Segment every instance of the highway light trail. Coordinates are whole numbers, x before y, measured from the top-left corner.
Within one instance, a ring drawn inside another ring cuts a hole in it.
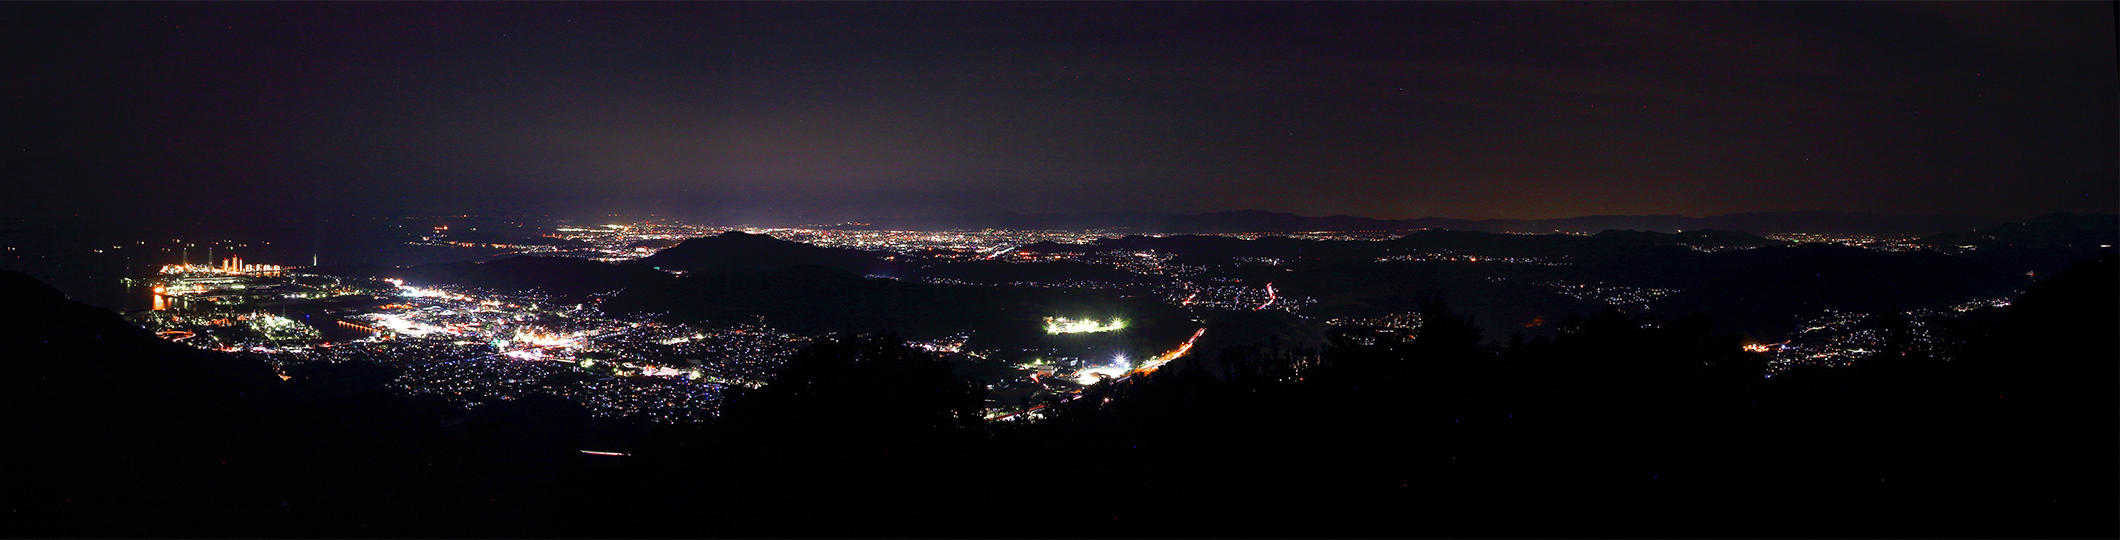
[[[1272,305],[1277,299],[1277,294],[1272,283],[1268,283],[1265,288],[1268,295],[1267,301],[1254,309],[1254,311],[1258,311],[1263,310]]]
[[[1171,361],[1183,356],[1188,353],[1195,343],[1206,332],[1204,327],[1196,331],[1189,339],[1174,350],[1158,356],[1143,365],[1139,372],[1144,373],[1152,372]]]
[[[1116,379],[1112,382],[1123,382],[1128,380],[1136,374],[1144,374],[1153,372],[1169,362],[1187,354],[1197,341],[1205,333],[1205,327],[1199,329],[1187,340],[1175,349],[1158,356],[1145,363],[1141,368]],[[988,421],[1010,420],[1017,416],[1045,409],[1046,405],[1042,404],[1020,411],[988,417]],[[1079,388],[1072,394],[1061,399],[1062,402],[1072,401],[1081,397]],[[1032,376],[1036,381],[1036,374]]]

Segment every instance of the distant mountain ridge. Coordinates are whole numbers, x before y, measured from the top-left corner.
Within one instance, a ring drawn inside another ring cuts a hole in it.
[[[1554,219],[1497,219],[1475,220],[1446,218],[1382,219],[1346,215],[1312,216],[1256,210],[1240,210],[1194,214],[1126,212],[1067,214],[1028,214],[1008,213],[973,215],[951,220],[873,220],[878,228],[918,228],[955,227],[1025,229],[1128,229],[1146,233],[1196,234],[1217,233],[1444,229],[1468,231],[1526,233],[1593,233],[1609,230],[1636,230],[1671,233],[1703,229],[1713,229],[1759,234],[1802,232],[1838,234],[1932,234],[1990,226],[2006,220],[1972,215],[1897,215],[1820,211],[1739,213],[1695,218],[1681,215],[1601,215]]]
[[[2109,214],[2086,214],[2054,213],[2027,220],[1971,230],[1956,231],[1932,235],[1921,239],[1924,244],[1943,246],[1970,246],[1982,250],[2091,250],[2108,247],[2120,242],[2120,216]]]

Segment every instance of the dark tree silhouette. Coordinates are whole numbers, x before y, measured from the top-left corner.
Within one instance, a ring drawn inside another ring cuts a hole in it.
[[[977,381],[952,375],[951,364],[912,347],[888,333],[869,337],[826,338],[815,343],[790,358],[781,374],[762,389],[731,394],[723,415],[734,421],[763,423],[792,428],[898,432],[947,427],[975,428],[983,424],[985,386]]]

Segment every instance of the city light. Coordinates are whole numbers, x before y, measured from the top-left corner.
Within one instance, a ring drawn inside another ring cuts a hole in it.
[[[242,351],[278,365],[360,359],[391,363],[407,370],[397,385],[407,392],[440,394],[469,404],[542,392],[569,397],[602,416],[646,415],[659,419],[698,420],[711,415],[722,387],[760,387],[773,378],[784,359],[811,339],[757,326],[719,327],[659,323],[602,314],[595,303],[559,304],[543,293],[495,291],[436,283],[409,284],[399,279],[340,278],[251,263],[224,251],[207,264],[168,265],[145,283],[154,311],[140,320],[165,339],[214,350]],[[1098,242],[1120,236],[1109,231],[1011,230],[998,229],[927,231],[820,228],[717,227],[652,220],[631,224],[569,226],[543,236],[572,241],[570,245],[492,245],[525,254],[617,261],[642,258],[678,242],[738,230],[791,242],[873,252],[881,259],[926,265],[986,259],[1014,264],[1069,261],[1121,271],[1133,277],[980,283],[938,276],[904,275],[890,278],[960,286],[1110,289],[1127,296],[1156,299],[1203,322],[1217,310],[1307,313],[1319,300],[1280,290],[1274,280],[1227,275],[1222,269],[1289,271],[1298,257],[1232,256],[1227,263],[1201,262],[1152,248],[1107,249]],[[1114,354],[1097,340],[1081,341],[1016,362],[1020,377],[991,383],[988,388],[1071,399],[1087,386],[1153,372],[1190,353],[1206,329],[1159,354]],[[1882,348],[1882,335],[1861,323],[1869,313],[1829,312],[1807,319],[1785,343],[1742,345],[1745,351],[1761,354],[1777,372],[1797,364],[1844,365]],[[1487,276],[1485,280],[1636,311],[1681,291],[1639,284]],[[1376,257],[1378,263],[1423,262],[1561,266],[1571,262],[1483,253],[1407,251]],[[1007,357],[971,344],[969,330],[907,342],[926,353],[977,362]],[[1325,320],[1328,325],[1404,335],[1422,326],[1417,313],[1384,313]],[[1127,332],[1138,320],[1050,316],[1043,320],[1048,335]],[[1272,236],[1318,241],[1372,241],[1399,238],[1402,232],[1205,234],[1251,241]],[[1830,241],[1890,251],[1907,238],[1789,236],[1790,241]],[[373,297],[379,304],[320,311],[299,301]],[[2009,304],[2007,298],[1975,300],[1930,311],[1946,314]],[[1917,310],[1906,313],[1914,322],[1916,348],[1934,341]],[[316,314],[284,316],[289,306]],[[593,377],[557,376],[566,372],[586,372]],[[446,243],[446,235],[425,240]]]
[[[1047,317],[1045,328],[1048,334],[1095,333],[1119,330],[1125,328],[1126,324],[1123,320],[1115,319],[1108,322],[1087,319],[1079,320],[1063,317]]]
[[[1278,296],[1277,292],[1274,288],[1272,283],[1268,283],[1265,287],[1267,298],[1265,302],[1252,310],[1257,311],[1263,310],[1271,306],[1278,300]]]
[[[1114,379],[1126,375],[1130,370],[1128,366],[1120,365],[1116,366],[1103,366],[1081,370],[1076,378],[1076,382],[1085,385],[1095,384],[1105,379]]]

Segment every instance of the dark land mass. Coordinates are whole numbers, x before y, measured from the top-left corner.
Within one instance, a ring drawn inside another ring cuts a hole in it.
[[[780,329],[803,334],[860,333],[893,330],[912,340],[934,339],[970,329],[980,347],[1011,349],[1040,347],[1052,339],[1043,334],[1043,319],[1052,316],[1104,319],[1123,318],[1133,323],[1120,347],[1158,353],[1197,329],[1182,310],[1147,298],[1126,298],[1116,291],[1063,288],[944,285],[861,276],[847,270],[872,261],[902,269],[898,262],[878,260],[875,253],[821,248],[732,231],[716,237],[695,239],[634,264],[613,264],[573,258],[513,257],[481,263],[464,262],[391,268],[374,265],[348,265],[316,270],[321,273],[357,277],[396,277],[417,285],[450,284],[505,291],[537,291],[578,299],[584,295],[623,290],[600,306],[613,314],[656,314],[670,322],[725,324],[766,323]],[[1140,276],[1114,269],[1071,262],[1013,264],[989,261],[937,265],[922,272],[979,283],[1004,284],[1021,281],[1056,282],[1083,280],[1130,283]],[[651,260],[685,249],[661,261],[684,261],[703,271],[679,278],[651,268]],[[838,267],[795,263],[819,260],[849,263]]]
[[[2112,251],[2091,244],[2111,217],[2058,215],[1991,230],[2012,242],[1950,255],[1932,251],[1884,252],[1827,244],[1793,245],[1744,233],[1710,230],[1679,232],[1606,231],[1593,235],[1532,235],[1426,229],[1388,241],[1316,241],[1273,236],[1251,240],[1217,236],[1130,236],[1083,245],[1040,243],[1022,247],[1028,253],[1156,251],[1178,255],[1172,262],[1211,268],[1201,278],[1230,280],[1253,288],[1271,283],[1285,293],[1318,299],[1305,314],[1320,319],[1412,312],[1423,295],[1443,295],[1496,330],[1487,339],[1502,340],[1519,331],[1530,337],[1552,336],[1555,320],[1605,309],[1599,298],[1563,296],[1562,286],[1621,287],[1653,291],[1626,309],[1713,316],[1724,328],[1774,342],[1803,320],[1829,310],[1875,313],[2004,297],[2071,261]],[[564,296],[628,289],[605,308],[616,313],[656,312],[676,321],[750,322],[759,317],[795,332],[866,332],[893,328],[914,339],[930,339],[964,329],[979,329],[981,342],[1013,348],[1035,342],[1024,330],[1068,300],[1109,294],[1078,291],[1068,293],[1024,287],[967,287],[862,279],[863,272],[957,279],[979,284],[1094,282],[1147,283],[1158,278],[1082,263],[931,262],[919,267],[872,252],[825,248],[736,232],[685,242],[636,263],[615,265],[572,259],[518,257],[480,264],[456,263],[380,271],[418,283],[453,283],[500,290],[539,289]],[[1105,309],[1145,323],[1183,320],[1179,312],[1141,299]],[[691,277],[673,278],[645,266],[693,270]],[[1276,265],[1231,262],[1239,257],[1280,259]]]
[[[63,290],[72,298],[119,312],[148,309],[145,294],[123,288],[120,278],[146,279],[163,264],[209,264],[209,246],[219,242],[219,248],[212,251],[214,263],[236,254],[248,262],[292,267],[357,265],[408,266],[431,263],[488,260],[505,252],[499,249],[407,244],[429,229],[425,220],[336,216],[313,216],[289,222],[251,223],[249,228],[221,229],[186,223],[143,226],[96,220],[52,221],[6,220],[0,227],[0,243],[14,249],[0,256],[0,269],[22,271]]]
[[[953,279],[982,284],[1006,284],[1018,282],[1059,283],[1082,281],[1122,284],[1134,283],[1143,280],[1143,276],[1114,268],[1070,261],[1019,263],[985,260],[930,265],[915,272],[915,276]]]
[[[931,375],[926,410],[890,422],[780,411],[832,411],[882,398],[846,381],[853,369],[793,369],[863,354],[890,357],[888,346],[851,344],[792,362],[784,387],[747,404],[736,397],[722,422],[659,431],[614,478],[581,484],[578,491],[649,490],[653,518],[627,522],[623,535],[772,534],[807,536],[979,536],[1021,530],[1023,515],[986,505],[936,505],[1005,489],[991,472],[1033,468],[1088,480],[1039,482],[1033,501],[1104,501],[1117,492],[1141,504],[1068,506],[1069,519],[1042,522],[1040,531],[1056,536],[1726,537],[1761,536],[2105,537],[2116,533],[2115,374],[2120,362],[2120,268],[2110,256],[2036,285],[2009,308],[1968,318],[1955,331],[1970,342],[1961,360],[1946,362],[1893,348],[1847,368],[1796,371],[1765,379],[1763,366],[1705,318],[1657,319],[1609,311],[1566,319],[1557,337],[1480,347],[1481,328],[1437,302],[1422,307],[1430,325],[1414,339],[1363,346],[1336,340],[1323,350],[1258,347],[1198,355],[1151,377],[1091,388],[1084,399],[1049,405],[1051,418],[1028,425],[965,426],[950,413],[960,390]],[[696,462],[764,464],[729,474],[681,467]],[[816,520],[803,517],[839,508],[863,508],[860,520]],[[582,519],[574,530],[613,532],[604,521]],[[848,390],[789,395],[793,389],[838,387]],[[918,360],[891,360],[915,371]]]
[[[1264,346],[1202,351],[1152,376],[1090,387],[1083,399],[1048,405],[1048,419],[1026,425],[982,423],[973,413],[981,387],[890,337],[828,340],[799,354],[771,385],[731,396],[721,419],[639,430],[590,418],[565,399],[534,396],[470,413],[382,390],[392,370],[362,363],[294,366],[285,381],[261,363],[168,343],[17,273],[0,272],[0,348],[7,357],[5,424],[23,442],[10,466],[12,529],[23,536],[1021,536],[1027,514],[1066,513],[1035,525],[1049,536],[1611,536],[1676,537],[1779,536],[2114,537],[2120,530],[2116,377],[2120,377],[2120,262],[2108,256],[2040,280],[2007,307],[1974,312],[1947,326],[1964,344],[1949,363],[1893,346],[1848,368],[1798,370],[1763,378],[1764,366],[1706,318],[1661,319],[1610,311],[1562,319],[1556,336],[1483,346],[1479,318],[1432,299],[1419,305],[1428,324],[1415,338],[1364,345],[1333,337],[1323,349],[1274,345],[1276,333],[1302,331],[1299,323],[1263,319],[1226,324],[1264,334]],[[626,518],[581,508],[584,492],[615,500]],[[626,451],[631,457],[584,456],[580,448]],[[797,281],[823,281],[822,269],[801,269]]]
[[[1222,236],[1129,236],[1086,244],[1033,243],[1020,249],[1038,253],[1129,251],[1153,250],[1200,258],[1269,257],[1296,259],[1368,259],[1406,253],[1446,253],[1498,257],[1563,257],[1602,253],[1629,254],[1660,246],[1697,246],[1703,248],[1746,248],[1781,245],[1786,242],[1730,231],[1702,230],[1685,233],[1665,233],[1611,229],[1594,235],[1550,234],[1510,234],[1436,229],[1411,232],[1397,239],[1374,242],[1306,240],[1275,236],[1249,240]]]
[[[2009,223],[1973,230],[1940,234],[1922,238],[1922,243],[1969,259],[2022,268],[2043,273],[2058,271],[2072,261],[2095,257],[2113,251],[2112,245],[2120,245],[2120,216],[2108,214],[2083,214],[2055,213],[2018,223]]]
[[[1969,215],[1896,215],[1819,211],[1796,211],[1729,214],[1696,218],[1681,216],[1589,216],[1544,220],[1482,220],[1479,226],[1467,229],[1497,232],[1592,232],[1607,230],[1636,230],[1674,233],[1695,230],[1712,229],[1761,234],[1804,232],[1832,234],[1921,234],[1965,228],[1993,222],[1995,218]]]
[[[640,266],[618,265],[578,258],[517,256],[482,262],[465,261],[425,264],[408,267],[392,267],[370,264],[339,265],[305,269],[309,273],[350,277],[397,278],[418,286],[453,285],[509,292],[539,292],[578,300],[585,295],[652,286],[677,278],[667,273]]]
[[[638,436],[640,425],[590,421],[585,412],[563,398],[537,395],[473,413],[455,409],[436,396],[404,396],[386,389],[396,370],[367,363],[309,364],[288,367],[286,379],[262,362],[167,342],[101,308],[76,302],[20,273],[0,270],[1,349],[9,375],[0,379],[4,425],[19,444],[7,469],[11,533],[27,537],[287,537],[524,536],[537,534],[542,499],[567,471],[587,468],[579,447],[611,447]]]
[[[1281,348],[1290,349],[1311,344],[1323,343],[1331,329],[1321,319],[1300,317],[1278,310],[1227,310],[1213,313],[1207,320],[1208,329],[1194,345],[1198,351],[1220,351],[1236,348],[1255,348],[1262,349]],[[1226,367],[1203,362],[1204,368],[1218,375],[1227,375]]]
[[[1158,251],[1180,255],[1173,263],[1220,264],[1233,257],[1267,257],[1287,260],[1283,266],[1242,265],[1212,270],[1204,277],[1234,278],[1254,287],[1273,282],[1283,292],[1317,298],[1320,303],[1305,313],[1321,318],[1362,317],[1410,311],[1421,294],[1442,294],[1497,328],[1519,328],[1535,337],[1553,332],[1544,322],[1603,309],[1599,302],[1559,296],[1551,283],[1675,290],[1645,305],[1662,313],[1707,313],[1730,329],[1773,341],[1803,318],[1827,309],[1862,312],[1942,306],[1971,300],[2004,297],[2033,281],[2025,272],[2051,272],[2065,266],[2067,257],[2096,256],[2100,251],[2036,252],[2035,256],[1974,258],[1930,252],[1883,252],[1825,244],[1792,245],[1743,233],[1705,230],[1674,234],[1636,231],[1607,231],[1594,235],[1528,235],[1430,230],[1380,242],[1313,241],[1274,237],[1251,240],[1210,236],[1128,237],[1081,245],[1042,243],[1023,247],[1030,252]],[[1402,257],[1428,259],[1378,262],[1379,258]],[[1454,261],[1435,260],[1439,255],[1460,257]],[[1508,333],[1499,331],[1489,339],[1505,339]]]
[[[1113,347],[1155,353],[1181,341],[1195,329],[1182,310],[1148,298],[1126,298],[1116,291],[1063,288],[947,285],[864,277],[842,268],[812,265],[779,266],[766,261],[832,260],[877,261],[872,253],[824,249],[762,236],[729,233],[709,239],[695,239],[685,245],[707,245],[682,256],[707,269],[770,268],[751,272],[704,272],[678,277],[648,267],[650,263],[612,264],[574,258],[514,257],[479,263],[428,264],[403,269],[357,264],[317,270],[322,273],[355,277],[396,277],[418,285],[451,284],[505,291],[537,291],[578,299],[584,295],[620,290],[599,307],[613,314],[655,314],[670,322],[729,324],[762,322],[783,330],[806,334],[895,331],[912,340],[935,339],[970,329],[977,347],[1009,349],[1044,347],[1054,338],[1043,335],[1044,318],[1055,316],[1102,319],[1125,318],[1132,327]],[[1131,283],[1136,274],[1072,262],[1019,264],[988,262],[941,266],[931,270],[975,282],[1098,280]],[[757,258],[724,264],[720,258],[763,253],[795,256]],[[842,257],[848,252],[862,254],[860,260]],[[728,242],[736,242],[740,249],[727,251]]]
[[[1479,314],[1481,323],[1497,330],[1490,337],[1497,340],[1506,339],[1512,331],[1533,335],[1549,335],[1555,330],[1551,323],[1568,314],[1585,314],[1600,311],[1608,306],[1597,301],[1566,297],[1530,283],[1567,278],[1553,267],[1517,266],[1498,268],[1477,263],[1427,262],[1395,262],[1387,263],[1345,264],[1316,263],[1291,270],[1251,267],[1212,273],[1217,276],[1238,277],[1248,283],[1272,283],[1284,294],[1314,297],[1319,303],[1304,309],[1305,315],[1320,320],[1367,317],[1417,312],[1421,297],[1442,295],[1464,310]],[[1507,281],[1497,281],[1498,275],[1507,276]]]
[[[488,232],[471,231],[443,235],[443,240],[460,243],[488,245],[531,245],[576,248],[585,248],[590,246],[583,241],[548,237],[517,237]]]
[[[572,297],[655,285],[675,278],[667,273],[639,266],[617,265],[584,259],[553,257],[526,257],[505,258],[482,263],[466,262],[422,265],[391,272],[389,277],[398,277],[416,285],[453,284],[504,291],[537,290],[556,295]]]
[[[1802,317],[1828,309],[1866,313],[1892,312],[1919,307],[1940,308],[1955,302],[2006,297],[2033,280],[2016,269],[1929,252],[1888,253],[1835,245],[1809,244],[1799,246],[1700,254],[1670,253],[1666,260],[1623,261],[1619,260],[1585,261],[1589,272],[1625,280],[1665,283],[1680,291],[1655,304],[1656,309],[1669,313],[1706,313],[1729,327],[1776,341]]]
[[[683,241],[675,239],[651,239],[638,241],[627,245],[630,248],[645,248],[658,250],[678,245]]]
[[[2120,216],[2108,214],[2087,214],[2053,213],[2022,222],[2009,223],[1978,229],[1937,234],[1921,238],[1922,243],[1945,248],[1969,246],[1976,252],[1989,253],[2001,252],[2006,253],[2036,251],[2075,251],[2092,250],[2111,245],[2120,237]]]
[[[781,269],[799,266],[820,266],[840,269],[860,275],[902,275],[904,265],[883,259],[886,254],[866,251],[821,247],[735,231],[728,231],[716,236],[691,239],[642,259],[629,263],[664,269],[684,271],[697,274],[733,274]]]
[[[930,220],[877,220],[870,228],[995,228],[1018,229],[1113,229],[1172,234],[1332,231],[1392,231],[1436,228],[1469,231],[1529,233],[1592,233],[1605,230],[1637,230],[1673,233],[1692,230],[1717,229],[1762,234],[1801,232],[1844,234],[1931,234],[1992,224],[1995,218],[1969,215],[1892,215],[1819,211],[1744,213],[1694,218],[1676,215],[1617,215],[1546,219],[1498,219],[1474,220],[1447,218],[1381,219],[1341,215],[1318,217],[1254,210],[1240,210],[1197,214],[1137,212],[1064,214],[993,214]]]
[[[1003,348],[1034,347],[1046,340],[1042,330],[1044,317],[1061,316],[1092,318],[1125,317],[1135,324],[1129,333],[1141,340],[1138,350],[1161,350],[1193,331],[1181,310],[1149,299],[1120,297],[1115,291],[1053,288],[956,286],[862,277],[837,268],[807,266],[744,274],[686,276],[658,287],[627,291],[606,302],[602,308],[612,313],[661,313],[667,321],[735,324],[759,321],[790,332],[816,334],[832,332],[863,333],[893,330],[912,340],[936,339],[961,330],[973,330],[973,341],[980,347]]]

